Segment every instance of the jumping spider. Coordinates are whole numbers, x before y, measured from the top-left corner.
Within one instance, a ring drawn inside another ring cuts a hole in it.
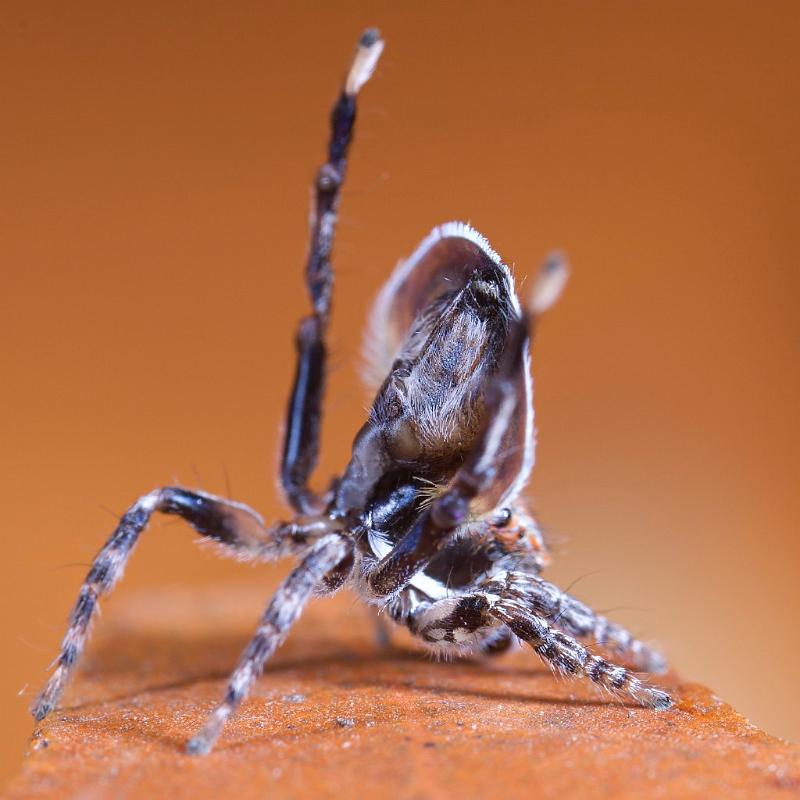
[[[55,708],[85,644],[98,599],[112,589],[153,512],[178,515],[231,556],[262,561],[295,555],[301,561],[279,587],[230,679],[223,699],[188,745],[189,753],[206,754],[312,596],[351,585],[367,604],[378,606],[436,653],[498,652],[521,639],[558,673],[587,677],[607,690],[658,710],[671,706],[671,697],[623,668],[591,653],[577,638],[587,638],[652,673],[665,670],[663,658],[622,628],[538,576],[549,561],[540,530],[519,497],[535,460],[528,339],[539,315],[555,301],[566,279],[566,265],[554,256],[539,271],[527,310],[521,309],[509,269],[480,233],[457,221],[435,228],[410,257],[398,266],[374,303],[367,342],[368,361],[377,392],[368,419],[355,437],[349,465],[327,493],[315,494],[308,485],[317,458],[333,275],[330,259],[337,210],[356,113],[356,95],[371,76],[384,45],[377,30],[362,34],[342,91],[332,111],[328,159],[316,176],[306,280],[313,312],[300,322],[296,340],[297,369],[288,407],[280,482],[296,517],[268,528],[248,506],[202,492],[172,486],[153,490],[132,504],[94,561],[72,611],[53,674],[31,709],[40,721]]]

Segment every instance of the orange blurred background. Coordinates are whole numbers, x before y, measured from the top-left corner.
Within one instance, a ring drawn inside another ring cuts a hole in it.
[[[327,116],[357,34],[368,24],[380,25],[388,45],[375,79],[365,90],[336,245],[335,350],[319,482],[343,466],[367,401],[356,380],[360,330],[369,301],[398,258],[409,253],[433,225],[453,218],[471,220],[523,277],[555,246],[569,252],[574,276],[562,304],[542,323],[534,357],[540,447],[530,493],[555,542],[556,561],[548,575],[597,607],[661,644],[688,679],[706,682],[768,732],[800,738],[797,689],[798,637],[799,317],[800,57],[796,48],[800,8],[795,2],[253,3],[10,3],[0,9],[0,169],[2,529],[3,653],[0,674],[3,723],[2,778],[16,769],[32,725],[25,709],[53,656],[86,566],[130,501],[153,486],[176,480],[250,501],[268,517],[286,515],[275,487],[280,425],[291,375],[293,325],[306,308],[301,279],[310,179],[323,154]],[[156,585],[259,581],[267,589],[286,566],[247,569],[194,548],[190,531],[158,521],[144,538],[118,594]]]

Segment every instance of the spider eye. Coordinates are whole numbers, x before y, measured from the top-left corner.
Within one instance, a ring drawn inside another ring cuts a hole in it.
[[[501,528],[507,526],[511,519],[512,513],[509,508],[501,508],[496,514],[492,521],[492,526]]]

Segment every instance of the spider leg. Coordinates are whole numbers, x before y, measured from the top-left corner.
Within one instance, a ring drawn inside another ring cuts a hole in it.
[[[342,91],[331,113],[331,133],[326,161],[318,171],[314,187],[314,202],[310,222],[310,244],[306,267],[306,282],[313,313],[301,320],[296,337],[297,363],[294,381],[288,405],[281,469],[281,482],[288,500],[294,509],[301,513],[313,513],[321,509],[325,499],[316,497],[307,484],[317,461],[327,358],[325,334],[330,314],[333,272],[330,259],[341,189],[345,177],[347,155],[351,143],[356,115],[356,95],[371,75],[383,48],[383,42],[375,29],[369,29],[362,35]]]
[[[576,677],[584,676],[613,693],[629,696],[643,705],[658,709],[669,708],[673,702],[667,693],[646,683],[628,670],[595,655],[569,635],[554,628],[536,612],[531,603],[521,598],[512,587],[515,580],[528,577],[518,573],[510,573],[503,578],[491,579],[483,583],[480,590],[459,597],[449,598],[420,606],[406,621],[410,630],[435,652],[463,654],[479,648],[486,649],[503,640],[509,631],[528,644],[557,672]]]
[[[59,701],[69,677],[85,646],[92,618],[97,610],[99,598],[109,593],[120,577],[139,537],[155,511],[180,516],[207,539],[216,543],[229,554],[242,559],[272,559],[300,551],[329,530],[324,520],[310,521],[308,525],[282,523],[267,529],[260,516],[246,505],[201,492],[174,487],[153,490],[136,501],[121,518],[117,528],[94,559],[69,618],[68,626],[53,673],[30,709],[37,722],[49,714]]]
[[[297,620],[306,604],[313,594],[326,588],[326,578],[344,567],[352,566],[353,546],[351,540],[343,535],[331,534],[320,539],[309,551],[303,560],[281,584],[268,606],[253,637],[243,653],[237,666],[233,672],[222,700],[201,729],[188,743],[186,752],[199,755],[209,753],[227,720],[249,693],[253,684],[260,674],[266,661],[283,641],[293,623]]]
[[[669,694],[647,683],[625,668],[593,654],[583,645],[571,636],[551,626],[526,603],[505,589],[503,581],[485,586],[490,597],[495,591],[501,592],[495,601],[489,601],[489,612],[491,616],[505,624],[515,635],[532,647],[539,656],[549,664],[555,672],[576,677],[587,677],[598,685],[617,695],[627,695],[642,705],[661,710],[671,707],[673,702]]]
[[[652,673],[664,673],[668,666],[661,654],[633,636],[627,629],[608,620],[577,599],[562,591],[555,585],[535,576],[522,573],[508,573],[508,588],[512,594],[530,607],[538,615],[571,636],[582,638],[591,638],[597,644],[620,656],[629,658],[639,668]]]

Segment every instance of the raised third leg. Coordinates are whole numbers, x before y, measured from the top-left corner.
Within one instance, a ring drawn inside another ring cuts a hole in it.
[[[383,43],[376,30],[370,29],[362,35],[340,96],[331,113],[331,131],[327,160],[318,171],[314,187],[314,201],[311,214],[309,251],[306,267],[306,282],[313,313],[300,321],[296,339],[297,367],[288,406],[281,469],[281,482],[288,500],[294,509],[301,513],[313,513],[322,509],[325,500],[314,495],[307,483],[317,461],[327,356],[325,336],[330,314],[333,279],[333,272],[330,259],[341,189],[344,179],[348,151],[351,143],[356,115],[356,96],[371,75],[383,48]]]

